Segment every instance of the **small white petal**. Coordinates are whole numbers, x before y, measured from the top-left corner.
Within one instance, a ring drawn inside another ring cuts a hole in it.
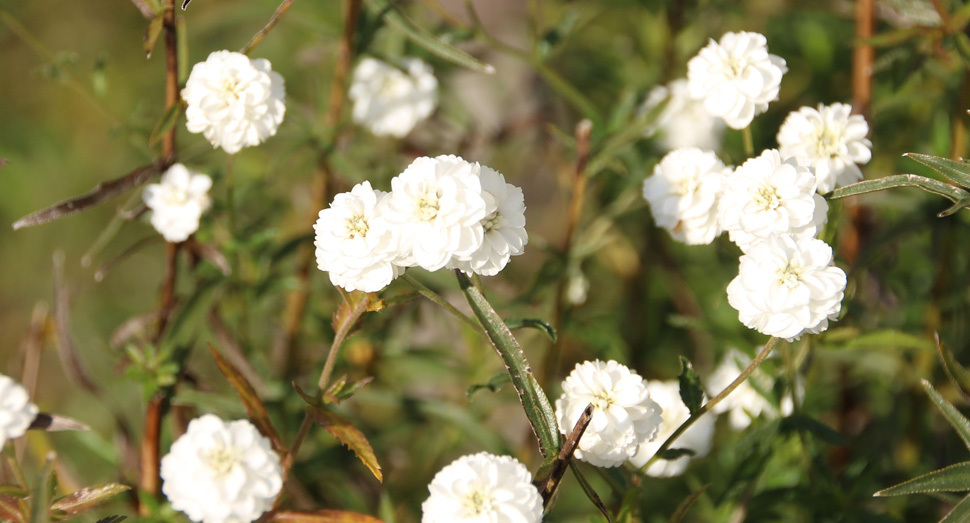
[[[174,164],[163,175],[159,184],[150,184],[143,190],[143,200],[148,208],[152,210],[151,224],[168,242],[182,242],[197,230],[202,213],[209,207],[210,201],[207,193],[212,183],[211,178],[191,170],[181,164]]]

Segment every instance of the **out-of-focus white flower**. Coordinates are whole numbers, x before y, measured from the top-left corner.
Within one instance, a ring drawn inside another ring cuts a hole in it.
[[[739,313],[739,320],[745,325],[762,333],[790,340],[799,337],[804,333],[818,333],[827,329],[829,320],[835,320],[840,312],[846,281],[846,273],[834,265],[831,247],[819,239],[783,235],[754,243],[740,259],[739,275],[727,286],[728,301]]]
[[[773,389],[773,380],[760,367],[720,402],[714,406],[713,412],[720,414],[728,412],[729,423],[733,430],[739,431],[748,427],[754,418],[761,417],[772,419],[778,417],[779,411],[759,390],[767,393]],[[709,378],[705,380],[709,394],[714,395],[718,394],[734,381],[751,362],[751,357],[732,347],[727,353]],[[780,416],[788,416],[793,410],[794,402],[790,393],[784,395],[780,401]]]
[[[696,147],[703,150],[713,151],[719,149],[723,135],[724,123],[722,119],[711,115],[704,107],[702,101],[691,98],[687,87],[688,83],[686,79],[677,79],[664,86],[655,86],[648,94],[640,110],[643,113],[648,113],[665,102],[666,103],[652,124],[644,132],[648,135],[658,134],[657,142],[662,149],[668,151],[683,147]]]
[[[678,380],[661,381],[648,381],[647,388],[651,399],[657,402],[663,410],[661,423],[656,437],[653,441],[641,443],[639,450],[630,462],[639,468],[655,455],[660,446],[690,417],[690,413],[680,396],[680,386]],[[715,425],[715,415],[704,415],[698,419],[673,442],[670,448],[687,449],[695,453],[694,457],[704,457],[710,451]],[[672,460],[658,459],[647,468],[646,474],[655,477],[671,477],[680,475],[685,471],[692,456],[684,455]]]
[[[523,192],[519,187],[506,183],[504,176],[494,169],[480,165],[480,177],[483,197],[486,204],[486,216],[481,222],[484,232],[482,246],[465,261],[452,260],[448,268],[457,268],[468,274],[474,273],[486,276],[497,275],[508,263],[511,256],[521,255],[529,239],[525,227],[525,208]]]
[[[207,193],[213,182],[208,176],[191,170],[179,163],[171,166],[163,175],[159,184],[150,184],[143,190],[143,200],[148,208],[152,209],[151,224],[168,242],[183,242],[198,229],[201,215],[211,204]]]
[[[186,115],[188,130],[193,133],[202,133],[214,147],[220,147],[228,153],[233,154],[245,147],[258,145],[276,133],[285,113],[285,89],[283,77],[272,70],[270,62],[265,59],[251,59],[243,54],[224,50],[212,52],[205,61],[194,65],[181,95],[187,104]]]
[[[653,174],[644,181],[643,196],[650,204],[651,213],[657,225],[664,228],[676,239],[689,245],[708,244],[721,232],[719,220],[719,201],[725,177],[732,172],[711,152],[706,152],[694,147],[676,149],[664,156],[654,169]]]
[[[691,97],[703,100],[704,107],[710,114],[724,119],[727,125],[735,129],[742,129],[748,126],[756,115],[766,111],[769,103],[777,99],[782,77],[787,71],[785,59],[768,53],[766,38],[761,34],[749,32],[729,33],[723,35],[718,43],[713,40],[688,62],[688,87]]]
[[[401,69],[397,68],[379,60],[370,57],[362,59],[355,69],[348,95],[353,102],[352,116],[355,122],[365,126],[374,134],[380,136],[392,136],[400,138],[408,134],[417,123],[430,116],[437,104],[437,91],[438,83],[430,66],[417,58],[400,58]]]
[[[160,475],[163,481],[162,490],[174,509],[184,512],[192,521],[208,523],[238,523],[254,521],[271,508],[275,498],[282,488],[282,471],[279,458],[268,442],[248,420],[226,422],[211,413],[190,421],[186,432],[173,443],[169,452],[161,461]]]
[[[588,278],[584,274],[581,269],[577,268],[567,270],[568,276],[566,291],[566,298],[569,303],[576,306],[581,305],[586,302],[590,285]]]
[[[7,440],[17,438],[23,435],[38,414],[38,408],[32,403],[26,390],[18,383],[8,376],[0,374],[0,450],[4,447]]]
[[[720,202],[722,228],[729,232],[730,239],[746,252],[751,243],[782,234],[814,237],[823,225],[828,206],[824,199],[816,193],[816,179],[811,169],[800,164],[793,158],[783,160],[778,151],[771,149],[765,151],[758,157],[749,159],[726,178]]]
[[[803,107],[789,114],[778,132],[777,139],[782,157],[796,157],[802,162],[813,167],[817,178],[817,190],[824,195],[836,187],[852,183],[862,179],[862,173],[857,164],[866,164],[871,158],[871,143],[866,137],[870,128],[862,115],[851,115],[852,107],[845,104],[837,103],[830,106],[819,105],[817,110],[810,107]]]
[[[532,475],[524,465],[514,458],[481,452],[477,454],[463,456],[440,470],[429,485],[430,497],[422,503],[422,523],[443,523],[464,522],[487,523],[536,523],[542,520],[543,507],[542,499],[532,481]]]
[[[435,271],[449,264],[470,261],[482,245],[485,236],[482,221],[486,218],[487,206],[482,191],[479,164],[467,162],[459,157],[448,155],[434,158],[424,157],[417,158],[399,175],[391,180],[392,189],[383,212],[394,237],[399,257],[398,265],[405,266],[417,265],[429,271]]]
[[[318,221],[314,224],[316,255],[319,270],[328,272],[332,283],[349,291],[378,292],[392,282],[404,269],[392,264],[397,255],[386,221],[382,215],[382,201],[387,198],[387,193],[372,188],[368,181],[356,185],[350,192],[337,194],[328,208],[320,211]]]
[[[633,457],[643,443],[654,440],[660,425],[662,409],[650,396],[646,381],[627,367],[612,360],[605,362],[598,360],[579,363],[562,384],[563,394],[556,402],[556,414],[560,430],[564,434],[570,434],[588,404],[593,404],[593,413],[590,422],[575,451],[575,456],[596,466],[607,467],[616,467]]]

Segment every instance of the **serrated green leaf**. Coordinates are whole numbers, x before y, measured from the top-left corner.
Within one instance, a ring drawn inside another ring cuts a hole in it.
[[[873,493],[877,497],[882,497],[935,492],[957,492],[970,490],[970,462],[963,462],[940,469],[914,478],[889,488]]]
[[[838,188],[829,195],[829,199],[835,199],[900,187],[918,187],[927,192],[943,196],[954,202],[960,201],[966,198],[970,198],[970,194],[960,188],[938,180],[912,174],[901,174],[888,176],[873,180],[866,180]]]
[[[146,54],[146,58],[150,58],[157,41],[163,30],[164,15],[158,14],[150,21],[144,37],[143,48]]]
[[[469,401],[472,398],[473,394],[483,389],[487,389],[493,392],[498,392],[506,384],[510,383],[511,379],[507,372],[502,372],[494,376],[485,383],[483,384],[474,384],[469,387],[466,392],[466,397]]]
[[[210,342],[209,348],[221,373],[226,377],[239,396],[250,419],[260,432],[269,439],[275,451],[281,454],[285,451],[278,433],[270,420],[267,409],[248,380],[239,372],[237,368],[217,351]]]
[[[690,361],[685,356],[680,356],[681,372],[678,377],[680,397],[692,415],[699,410],[703,404],[704,400],[704,390],[700,379],[695,372]]]
[[[380,482],[383,478],[380,465],[377,460],[372,447],[366,437],[352,423],[335,412],[324,407],[307,406],[307,411],[315,423],[339,440],[343,444],[353,451],[358,458],[372,473]]]
[[[539,319],[521,318],[510,318],[505,320],[505,323],[510,330],[514,330],[522,328],[531,328],[539,330],[545,333],[553,342],[557,341],[557,330],[549,323]]]
[[[945,370],[952,383],[957,386],[964,398],[970,401],[970,373],[955,358],[951,351],[944,346],[938,335],[936,337],[937,350]]]
[[[116,483],[109,483],[97,486],[85,488],[74,492],[68,495],[56,499],[51,505],[52,510],[62,511],[68,515],[74,515],[81,514],[93,508],[97,505],[113,497],[122,492],[130,490],[128,486]]]
[[[942,398],[942,397],[925,378],[922,382],[923,386],[927,393],[944,415],[944,416],[957,432],[969,450],[970,448],[970,421],[965,417],[951,404]]]
[[[367,4],[376,11],[383,14],[384,21],[391,27],[399,31],[413,42],[431,53],[455,64],[476,71],[491,74],[495,72],[494,67],[477,59],[458,49],[446,43],[427,30],[419,26],[415,22],[405,15],[397,4],[388,0],[366,0]]]
[[[930,168],[939,173],[951,181],[965,188],[970,188],[970,163],[929,155],[914,153],[907,153],[902,156],[911,159]]]
[[[679,504],[677,508],[668,521],[670,523],[680,523],[693,504],[710,486],[710,484],[706,484],[693,492]]]
[[[970,494],[961,500],[948,514],[941,519],[939,523],[964,523],[970,520]]]
[[[527,417],[538,440],[543,456],[557,455],[560,448],[558,423],[548,399],[533,375],[523,352],[503,320],[494,310],[482,294],[462,272],[456,271],[459,285],[472,309],[484,329],[489,340],[505,364],[511,381],[517,392]]]

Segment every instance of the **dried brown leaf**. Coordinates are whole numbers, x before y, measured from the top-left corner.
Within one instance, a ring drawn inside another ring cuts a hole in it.
[[[307,406],[308,411],[316,424],[338,439],[341,443],[350,448],[380,482],[383,478],[380,465],[368,440],[351,422],[331,410],[321,407]]]

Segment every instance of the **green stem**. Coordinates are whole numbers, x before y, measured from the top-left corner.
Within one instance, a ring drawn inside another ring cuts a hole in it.
[[[465,324],[473,329],[477,332],[484,335],[485,333],[480,324],[464,314],[446,300],[440,295],[424,285],[408,274],[404,274],[399,278],[414,288],[419,294],[443,308]]]
[[[696,411],[668,437],[658,449],[652,458],[640,468],[641,473],[645,472],[658,457],[669,449],[673,442],[700,418],[725,398],[746,380],[768,356],[779,340],[775,337],[771,337],[762,350],[731,384]]]
[[[230,234],[235,238],[236,228],[236,217],[234,197],[235,190],[234,183],[234,154],[227,155],[225,176],[226,194],[226,201],[228,216]]]
[[[742,130],[742,133],[744,145],[744,150],[747,157],[752,157],[754,154],[753,139],[752,135],[751,126],[749,125]]]

